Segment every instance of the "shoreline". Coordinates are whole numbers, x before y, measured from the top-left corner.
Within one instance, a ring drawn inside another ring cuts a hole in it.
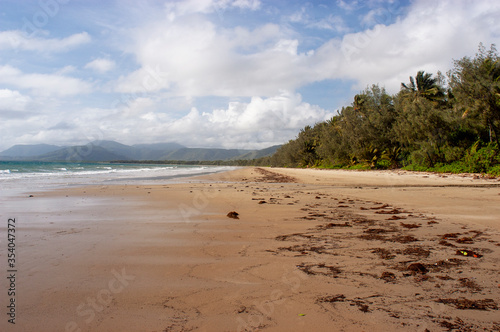
[[[18,247],[20,258],[18,327],[43,331],[75,330],[90,331],[238,331],[253,330],[274,331],[307,330],[374,331],[399,330],[403,331],[445,330],[446,326],[495,329],[499,327],[498,309],[500,294],[500,219],[500,189],[496,180],[379,171],[359,172],[336,170],[257,168],[246,167],[232,171],[183,179],[183,183],[148,185],[105,185],[78,187],[35,194],[33,198],[19,198],[9,209],[20,216]],[[485,306],[484,310],[456,309],[460,298]],[[466,249],[481,254],[480,258],[460,256],[455,252]],[[231,211],[239,212],[239,219],[230,219],[225,215]]]

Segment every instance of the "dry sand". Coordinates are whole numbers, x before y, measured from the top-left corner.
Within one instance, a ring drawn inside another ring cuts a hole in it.
[[[16,217],[17,233],[16,325],[8,324],[6,314],[0,322],[0,331],[385,331],[500,331],[500,180],[395,171],[356,172],[346,171],[244,168],[238,170],[156,186],[112,186],[84,187],[36,194],[32,197],[13,198],[4,204],[10,219]],[[6,298],[7,281],[4,277],[1,285],[2,299]],[[239,220],[226,217],[231,210],[239,213]],[[6,246],[5,226],[1,228],[2,246]],[[7,261],[3,247],[1,261]]]

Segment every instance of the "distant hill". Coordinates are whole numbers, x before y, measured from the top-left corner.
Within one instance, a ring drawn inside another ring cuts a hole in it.
[[[225,160],[232,159],[239,156],[248,153],[252,150],[225,149],[217,149],[195,148],[184,148],[175,151],[164,156],[161,160],[182,160],[189,161],[202,160],[206,161]]]
[[[86,145],[66,147],[60,147],[52,145],[43,144],[35,145],[16,145],[0,153],[0,160],[28,160],[51,161],[71,161],[75,162],[88,161],[110,161],[114,160],[133,161],[150,160],[207,161],[253,159],[272,155],[279,146],[274,146],[266,149],[258,150],[224,149],[202,148],[189,148],[177,143],[169,143],[139,144],[131,146],[112,141],[95,141]]]
[[[186,147],[182,145],[174,142],[170,142],[168,143],[161,143],[141,144],[137,144],[133,145],[133,147],[141,149],[158,150],[175,150]]]
[[[186,148],[186,147],[180,144],[173,142],[168,143],[163,143],[143,144],[139,144],[131,146],[136,150],[135,152],[129,156],[134,160],[164,160],[163,157],[167,154],[174,151],[181,149]]]
[[[116,155],[120,155],[126,158],[127,159],[133,159],[129,157],[133,155],[136,153],[136,152],[134,147],[122,144],[114,141],[103,140],[99,141],[94,141],[87,145],[87,146],[94,147],[98,147],[106,150],[111,153]]]
[[[100,146],[94,145],[88,144],[90,145],[68,147],[34,157],[37,161],[57,161],[78,162],[87,161],[96,162],[100,162],[114,160],[129,160],[126,156],[113,153],[106,149]]]
[[[230,159],[250,160],[255,159],[256,159],[273,155],[281,145],[275,145],[264,149],[251,151]]]
[[[0,157],[16,157],[21,158],[38,156],[39,155],[52,152],[61,149],[60,146],[44,144],[37,144],[35,145],[15,145],[8,149],[0,152]]]

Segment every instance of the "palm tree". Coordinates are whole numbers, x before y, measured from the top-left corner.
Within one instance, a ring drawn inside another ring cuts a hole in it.
[[[410,75],[410,84],[401,83],[401,87],[402,91],[410,97],[413,101],[417,101],[421,97],[433,101],[440,101],[444,98],[444,93],[442,87],[438,83],[438,78],[432,78],[432,74],[426,73],[423,71],[419,71],[414,79]]]

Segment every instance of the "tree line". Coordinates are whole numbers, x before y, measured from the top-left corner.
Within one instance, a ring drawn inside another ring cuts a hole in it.
[[[424,170],[450,172],[480,172],[500,175],[500,156],[499,151],[500,129],[500,67],[499,56],[494,44],[488,50],[480,43],[478,52],[475,56],[454,60],[453,68],[445,76],[439,72],[435,75],[421,71],[402,84],[399,92],[390,96],[383,87],[375,84],[356,95],[351,105],[343,107],[330,119],[302,129],[296,138],[283,145],[273,156],[245,162],[249,164],[289,167],[355,168],[366,169],[403,168],[411,170]]]

